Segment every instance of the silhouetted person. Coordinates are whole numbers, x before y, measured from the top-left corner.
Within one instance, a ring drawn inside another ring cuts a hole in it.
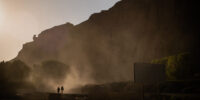
[[[57,92],[59,95],[60,91],[60,87],[57,88]]]
[[[64,91],[64,87],[62,86],[61,86],[61,91],[62,95]]]

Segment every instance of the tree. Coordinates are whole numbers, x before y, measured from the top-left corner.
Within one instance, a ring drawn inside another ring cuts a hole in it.
[[[152,63],[159,64],[165,64],[166,66],[166,70],[167,78],[170,80],[185,79],[189,79],[194,78],[194,74],[198,73],[198,71],[195,72],[197,66],[196,65],[197,62],[195,62],[196,57],[195,57],[190,53],[182,53],[172,56],[166,57],[161,59],[153,60]]]

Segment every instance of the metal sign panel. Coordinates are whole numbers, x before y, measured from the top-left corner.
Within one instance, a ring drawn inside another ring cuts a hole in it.
[[[134,82],[138,83],[147,84],[151,84],[159,82],[165,81],[166,78],[165,65],[161,64],[156,64],[140,63],[135,63],[134,66]]]

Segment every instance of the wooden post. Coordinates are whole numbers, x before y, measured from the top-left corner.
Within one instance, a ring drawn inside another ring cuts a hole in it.
[[[141,87],[142,87],[141,90],[142,92],[141,95],[142,93],[141,100],[144,100],[144,85],[143,83]]]
[[[156,85],[157,99],[158,100],[160,99],[160,95],[159,86],[159,82],[157,82]]]

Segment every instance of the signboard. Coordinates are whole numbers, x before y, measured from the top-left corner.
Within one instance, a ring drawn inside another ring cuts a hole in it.
[[[165,81],[166,77],[165,70],[165,65],[161,64],[156,64],[140,63],[135,63],[134,66],[134,82],[144,84],[151,84],[159,82]]]

